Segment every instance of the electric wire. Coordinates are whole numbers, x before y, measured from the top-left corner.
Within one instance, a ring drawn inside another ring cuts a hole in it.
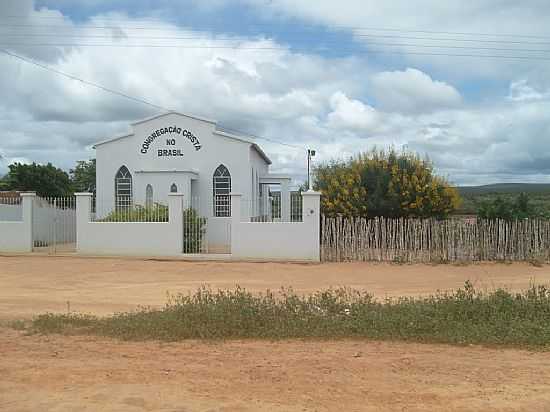
[[[27,57],[22,56],[4,49],[0,49],[0,53],[3,53],[13,58],[18,59],[24,62],[38,67],[64,77],[79,82],[84,85],[96,88],[108,93],[110,93],[126,99],[158,109],[162,110],[164,112],[172,112],[173,110],[148,101],[144,99],[135,97],[119,91],[106,87],[94,82],[89,81],[68,73],[56,69]],[[234,129],[225,127],[222,124],[221,129],[229,132],[233,132],[245,136],[249,136],[258,139],[281,145],[305,150],[305,148],[273,139]]]
[[[529,38],[550,39],[550,35],[543,35],[512,33],[465,32],[463,31],[443,31],[419,29],[378,27],[372,26],[357,26],[343,25],[315,24],[301,23],[299,31],[305,28],[317,29],[320,28],[354,31],[379,31],[409,33],[442,34],[447,35],[477,36],[498,37],[512,37]],[[123,19],[103,17],[92,19],[96,22],[99,21],[122,22],[126,23],[138,21],[141,22],[156,22],[164,24],[169,24],[173,23],[185,26],[185,24],[175,19],[170,18],[162,19],[153,19],[136,16],[131,19]],[[70,18],[63,16],[8,15],[0,18],[27,19],[40,19],[59,20],[62,22],[74,23]],[[255,23],[247,27],[276,27],[275,23]],[[4,24],[0,23],[0,26],[11,27],[29,27],[34,25],[22,24]],[[108,26],[95,26],[100,28],[115,29],[119,28],[124,29],[124,27]],[[150,29],[163,30],[167,28],[160,28],[154,27]],[[286,29],[286,31],[295,32],[296,28],[292,30]],[[85,24],[84,27],[92,27]],[[140,27],[138,29],[145,29],[149,29]],[[63,26],[54,26],[57,27],[65,27]],[[244,27],[240,26],[241,30]]]
[[[253,47],[236,45],[230,46],[206,46],[202,45],[198,46],[170,45],[130,45],[126,44],[122,45],[112,44],[84,44],[68,43],[46,44],[38,43],[34,44],[24,43],[0,43],[0,47],[87,47],[140,48],[165,48],[188,49],[225,49],[237,51],[293,51],[306,53],[313,50],[304,50],[281,47]],[[430,52],[401,51],[369,49],[365,50],[352,51],[357,54],[378,54],[413,55],[434,56],[457,57],[481,58],[498,59],[545,61],[549,61],[550,57],[534,56],[526,56],[477,54]],[[328,51],[332,49],[325,48],[323,49],[317,49],[317,51]],[[346,49],[334,49],[334,51],[346,52]]]

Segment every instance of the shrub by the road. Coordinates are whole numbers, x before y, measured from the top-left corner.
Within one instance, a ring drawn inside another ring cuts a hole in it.
[[[468,281],[464,288],[451,293],[441,293],[433,296],[416,298],[407,297],[378,301],[366,293],[350,289],[325,290],[308,296],[301,296],[288,289],[275,293],[254,294],[238,287],[229,291],[201,288],[195,294],[171,296],[163,309],[146,309],[104,317],[78,314],[45,314],[34,318],[31,329],[35,332],[44,333],[92,334],[130,340],[157,340],[174,341],[188,339],[239,339],[248,338],[271,339],[302,338],[359,338],[459,344],[477,344],[550,348],[550,289],[543,286],[534,286],[522,293],[513,293],[501,289],[489,292],[474,289]]]

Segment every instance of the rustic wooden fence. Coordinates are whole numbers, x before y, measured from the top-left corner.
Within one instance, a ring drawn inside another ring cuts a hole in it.
[[[549,262],[550,258],[550,221],[542,220],[520,220],[511,222],[500,220],[491,221],[479,220],[475,222],[458,219],[439,220],[431,219],[341,218],[333,218],[321,217],[321,257],[323,261],[382,261],[405,262],[460,262],[483,261],[529,261],[533,260]]]

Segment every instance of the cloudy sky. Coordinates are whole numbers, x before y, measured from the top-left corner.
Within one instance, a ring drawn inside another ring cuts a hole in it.
[[[94,157],[90,144],[126,131],[130,122],[158,113],[159,109],[104,92],[8,55],[5,51],[165,108],[217,119],[222,125],[288,144],[257,140],[274,161],[273,171],[291,173],[299,180],[305,177],[305,147],[318,149],[317,161],[344,158],[376,146],[411,149],[432,158],[439,172],[458,185],[516,181],[550,182],[550,3],[546,0],[481,0],[466,2],[393,0],[387,3],[374,0],[176,0],[1,0],[0,5],[0,129],[0,175],[12,161],[51,162],[67,170],[77,161]]]

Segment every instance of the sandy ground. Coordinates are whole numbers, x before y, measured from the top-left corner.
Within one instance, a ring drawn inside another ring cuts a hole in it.
[[[253,291],[277,290],[284,286],[292,286],[298,293],[306,293],[329,287],[346,286],[363,289],[380,297],[390,296],[426,294],[461,287],[466,280],[471,280],[478,287],[490,289],[501,286],[516,290],[527,288],[531,282],[550,284],[550,266],[537,267],[527,264],[480,264],[468,266],[440,265],[402,265],[358,263],[308,265],[304,264],[195,262],[131,259],[32,256],[0,256],[0,319],[29,318],[38,313],[50,312],[66,312],[68,306],[74,311],[102,314],[135,309],[138,305],[159,306],[165,304],[167,293],[192,292],[205,283],[213,288],[233,288],[237,284]]]
[[[496,411],[550,411],[550,354],[507,349],[360,341],[233,341],[222,343],[187,341],[182,343],[126,342],[93,337],[33,336],[0,326],[0,411],[167,411],[171,412],[220,411]],[[327,287],[344,285],[368,290],[378,296],[417,295],[460,287],[468,278],[479,287],[492,288],[503,286],[517,290],[527,288],[531,282],[550,283],[550,267],[536,267],[526,264],[482,264],[470,266],[437,266],[369,264],[362,263],[310,265],[164,261],[129,259],[29,256],[0,257],[0,320],[27,318],[46,311],[65,312],[69,301],[71,310],[104,314],[133,309],[138,305],[163,305],[167,293],[192,291],[204,283],[216,288],[230,288],[238,284],[256,292],[290,286],[302,294]]]
[[[12,330],[0,329],[0,411],[160,411],[173,412],[210,411],[424,411],[550,411],[550,355],[543,353],[532,353],[516,350],[495,350],[486,348],[357,341],[319,342],[261,342],[253,341],[217,343],[187,342],[170,344],[150,343],[129,343],[89,337],[27,336]]]

